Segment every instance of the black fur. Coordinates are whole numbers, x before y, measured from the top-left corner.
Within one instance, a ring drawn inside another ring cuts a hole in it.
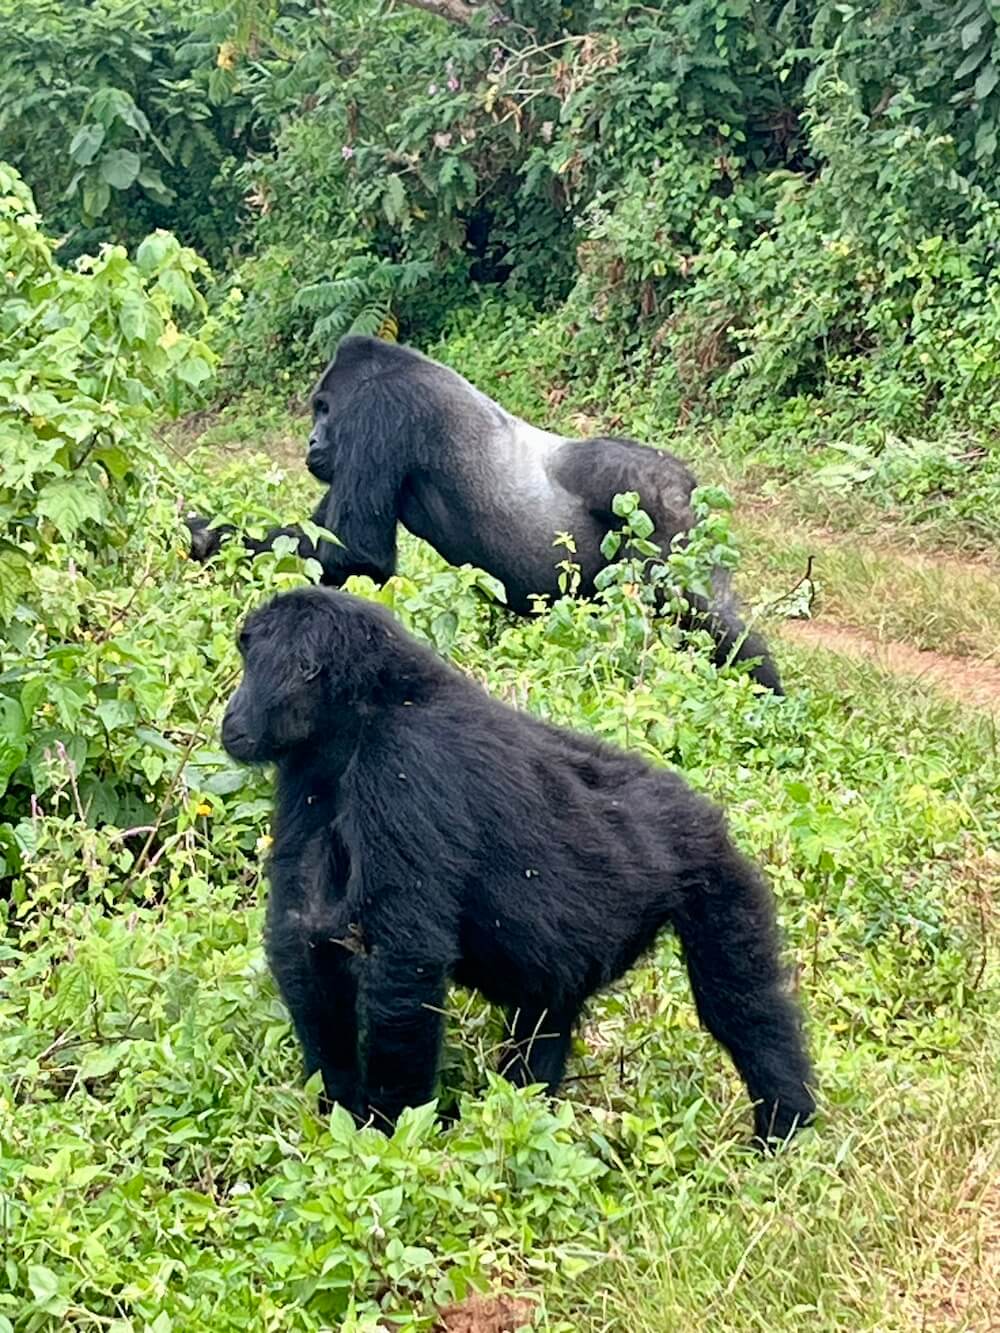
[[[307,455],[308,470],[329,487],[312,519],[334,533],[343,545],[312,541],[295,527],[275,529],[262,540],[243,538],[251,552],[267,551],[278,534],[297,537],[301,554],[319,559],[325,584],[338,587],[352,574],[366,574],[381,583],[396,571],[396,523],[428,542],[452,565],[475,564],[503,582],[511,609],[527,614],[533,594],[558,595],[558,565],[566,553],[553,545],[559,531],[575,537],[584,597],[593,594],[595,576],[607,563],[599,547],[608,530],[621,525],[610,509],[615,494],[635,490],[656,526],[651,538],[666,553],[674,537],[692,527],[690,497],[697,479],[674,455],[621,438],[570,440],[535,428],[511,415],[454,372],[411,349],[365,337],[345,338],[312,397],[314,424]],[[692,594],[689,624],[707,627],[716,644],[715,661],[754,660],[753,676],[767,688],[782,694],[778,672],[762,638],[747,631],[730,590],[727,573],[716,571],[712,604]],[[212,554],[230,525],[211,530],[205,520],[191,515],[192,555],[201,560]]]
[[[729,841],[721,813],[674,774],[585,737],[544,724],[497,702],[402,630],[382,608],[342,593],[307,588],[280,596],[249,617],[240,638],[245,674],[223,718],[222,744],[239,761],[276,764],[277,790],[268,921],[268,955],[303,1048],[308,1072],[321,1069],[328,1098],[383,1126],[433,1097],[447,981],[474,987],[508,1011],[514,1038],[503,1069],[513,1081],[558,1087],[572,1033],[586,999],[629,969],[669,923],[680,936],[700,1018],[732,1055],[754,1101],[757,1136],[785,1136],[812,1116],[811,1074],[797,1010],[783,982],[771,896],[759,872]]]

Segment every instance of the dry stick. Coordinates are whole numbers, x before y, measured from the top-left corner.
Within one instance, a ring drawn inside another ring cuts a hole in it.
[[[792,586],[773,600],[762,605],[747,620],[744,633],[727,658],[726,665],[730,665],[735,659],[735,654],[745,641],[750,632],[763,616],[786,601],[801,587],[808,582],[812,583],[812,572],[814,559],[814,555],[808,555],[805,572]],[[813,598],[811,593],[809,600],[809,610],[811,607]]]
[[[976,976],[972,982],[970,988],[973,992],[977,991],[983,979],[989,958],[989,943],[988,938],[989,934],[982,891],[976,895],[976,902],[978,913],[982,945],[981,956]]]
[[[764,604],[755,615],[754,619],[758,619],[761,614],[773,609],[790,598],[801,587],[806,583],[812,583],[812,576],[814,557],[811,553],[807,558],[806,568],[803,574],[792,587],[770,602]],[[810,595],[809,604],[811,610],[812,597]]]

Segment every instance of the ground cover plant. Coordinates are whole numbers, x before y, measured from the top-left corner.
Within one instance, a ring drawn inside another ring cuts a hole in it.
[[[520,1319],[538,1328],[796,1327],[905,1329],[929,1312],[943,1327],[978,1328],[988,1316],[996,1133],[994,1086],[998,1000],[991,942],[998,782],[994,725],[920,687],[785,647],[791,698],[777,702],[654,633],[630,580],[613,586],[603,610],[561,600],[544,617],[518,624],[482,600],[477,573],[446,569],[410,540],[386,589],[355,583],[502,698],[672,765],[729,808],[738,835],[769,870],[798,970],[823,1092],[821,1125],[793,1153],[756,1163],[741,1145],[744,1102],[734,1078],[691,1016],[683,972],[672,943],[594,1007],[558,1107],[495,1081],[479,1096],[503,1033],[470,998],[458,1004],[446,1047],[445,1088],[461,1099],[461,1120],[443,1133],[430,1110],[406,1114],[393,1139],[316,1112],[315,1089],[298,1087],[298,1051],[261,957],[262,863],[268,837],[266,787],[220,753],[216,726],[237,666],[232,628],[247,605],[309,577],[298,560],[278,552],[247,565],[235,552],[204,568],[185,560],[179,496],[263,523],[311,491],[308,481],[251,452],[220,460],[223,442],[248,421],[214,426],[201,450],[157,453],[138,488],[114,499],[125,536],[122,560],[88,564],[86,596],[66,571],[86,550],[52,540],[45,600],[18,601],[4,645],[2,685],[8,738],[38,713],[52,722],[44,747],[7,773],[0,1098],[4,1284],[0,1316],[11,1328],[429,1328],[474,1290],[521,1292]]]
[[[997,374],[997,12],[991,1],[756,6],[733,0],[656,5],[337,0],[331,5],[183,0],[23,5],[0,3],[0,232],[0,1259],[0,1331],[341,1330],[537,1328],[564,1333],[988,1331],[1000,1326],[1000,977],[996,944],[1000,841]],[[508,617],[481,572],[449,568],[409,537],[385,588],[354,578],[350,590],[373,599],[499,698],[667,765],[727,809],[737,838],[772,880],[818,1067],[821,1115],[790,1151],[760,1161],[745,1149],[746,1096],[712,1039],[696,1027],[681,959],[672,940],[591,1007],[556,1104],[492,1077],[503,1026],[470,994],[450,996],[441,1092],[462,1114],[444,1131],[430,1107],[406,1113],[392,1138],[319,1112],[261,950],[269,828],[268,782],[228,760],[218,739],[222,708],[239,675],[233,630],[248,608],[316,576],[285,544],[249,563],[231,549],[203,567],[187,559],[186,511],[216,514],[257,532],[313,509],[319,490],[304,472],[305,395],[336,337],[349,328],[410,340],[526,419],[567,434],[621,433],[677,452],[710,487],[693,559],[725,558],[779,662],[789,697],[775,700],[651,617],[637,561],[622,560],[597,606],[562,597],[528,621]]]

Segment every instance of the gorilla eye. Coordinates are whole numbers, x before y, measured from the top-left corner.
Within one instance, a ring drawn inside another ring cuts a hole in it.
[[[245,656],[250,646],[250,636],[245,629],[239,632],[237,639],[237,646],[240,653]]]
[[[329,412],[329,405],[325,399],[316,399],[313,406],[314,416],[326,416]]]

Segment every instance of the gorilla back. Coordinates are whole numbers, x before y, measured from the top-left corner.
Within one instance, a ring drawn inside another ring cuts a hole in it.
[[[512,1041],[500,1067],[514,1081],[558,1087],[576,1021],[588,997],[623,974],[670,925],[681,939],[699,1016],[730,1053],[754,1101],[757,1138],[784,1137],[812,1116],[811,1073],[795,1004],[785,988],[770,892],[757,869],[733,847],[720,812],[673,774],[583,736],[552,727],[498,703],[402,630],[382,609],[345,594],[307,588],[281,596],[250,616],[240,637],[244,676],[225,713],[222,743],[238,761],[277,764],[277,795],[268,915],[268,957],[304,1050],[308,1073],[321,1069],[328,1098],[383,1126],[433,1096],[447,980],[474,987],[507,1011]]]
[[[693,526],[690,498],[697,481],[687,467],[671,454],[622,438],[569,439],[533,426],[510,414],[456,373],[409,348],[366,337],[344,338],[312,396],[313,424],[306,466],[328,489],[312,519],[336,534],[342,546],[322,541],[317,547],[294,528],[276,530],[259,542],[246,539],[250,549],[265,550],[279,533],[298,536],[301,553],[319,558],[327,585],[338,586],[356,572],[384,581],[396,570],[396,522],[432,545],[449,563],[478,565],[503,583],[511,609],[527,614],[534,594],[558,596],[561,551],[553,546],[558,533],[569,532],[575,539],[584,597],[593,594],[595,577],[607,562],[600,549],[607,531],[619,524],[610,507],[617,492],[636,491],[655,526],[650,538],[667,552],[674,537]],[[780,694],[779,676],[762,640],[745,629],[723,570],[717,570],[711,604],[692,595],[689,624],[706,627],[716,643],[716,661],[755,660],[754,678]],[[194,555],[205,556],[218,541],[202,520],[191,518]]]

